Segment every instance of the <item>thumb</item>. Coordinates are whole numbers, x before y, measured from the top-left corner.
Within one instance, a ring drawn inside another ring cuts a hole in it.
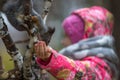
[[[47,47],[47,52],[50,53],[53,51],[49,48],[51,47]]]

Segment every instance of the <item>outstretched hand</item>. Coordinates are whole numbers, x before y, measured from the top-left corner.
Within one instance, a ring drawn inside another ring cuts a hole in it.
[[[51,49],[47,46],[46,47],[46,43],[44,41],[40,41],[36,43],[34,47],[37,58],[38,57],[43,60],[46,60],[50,57],[51,53]]]

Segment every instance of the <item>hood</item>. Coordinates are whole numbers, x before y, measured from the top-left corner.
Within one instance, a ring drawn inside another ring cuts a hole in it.
[[[65,32],[69,37],[72,43],[75,43],[79,41],[80,40],[92,37],[104,35],[111,35],[112,33],[114,19],[113,21],[113,15],[106,9],[102,7],[98,6],[94,6],[89,8],[78,9],[72,12],[70,16],[69,16],[64,20],[62,25]]]
[[[72,14],[75,14],[81,16],[82,19],[84,20],[85,28],[84,38],[95,37],[93,36],[107,35],[111,35],[112,33],[113,25],[114,21],[113,16],[108,10],[102,7],[98,6],[92,6],[94,7],[87,8],[79,9],[73,12]]]

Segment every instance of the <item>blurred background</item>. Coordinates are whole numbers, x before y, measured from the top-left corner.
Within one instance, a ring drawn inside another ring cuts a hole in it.
[[[112,12],[115,18],[115,22],[114,26],[113,35],[115,39],[115,45],[117,54],[119,57],[120,59],[120,30],[119,32],[120,28],[120,4],[119,6],[120,0],[54,0],[47,19],[47,24],[48,26],[55,27],[55,32],[53,36],[52,37],[51,41],[49,45],[51,46],[58,51],[62,48],[64,47],[61,45],[61,41],[63,37],[64,34],[61,26],[62,22],[66,16],[67,17],[73,10],[80,8],[89,7],[95,5],[97,5],[102,6],[106,8]],[[26,32],[24,31],[21,32],[15,29],[9,22],[6,17],[4,13],[3,12],[3,16],[5,21],[7,25],[11,36],[14,41],[22,40],[24,39],[28,39],[28,36]],[[13,64],[9,55],[7,54],[6,49],[1,39],[0,42],[0,55],[2,56],[4,67],[6,71],[11,69],[13,68]],[[44,1],[42,0],[33,0],[33,5],[35,10],[40,14],[41,14],[43,9],[44,3],[43,5]],[[26,50],[26,44],[28,43],[23,43],[19,44],[16,44],[16,45],[19,49],[22,52],[20,53],[24,53]],[[2,12],[2,8],[6,2],[6,1],[10,1],[10,0],[0,0],[0,9]],[[16,0],[12,0],[11,1],[15,1]]]

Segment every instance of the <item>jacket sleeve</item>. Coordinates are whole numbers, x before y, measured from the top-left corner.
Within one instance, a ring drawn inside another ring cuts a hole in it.
[[[45,62],[38,58],[36,60],[40,67],[47,70],[49,72],[55,77],[60,80],[72,80],[74,77],[77,71],[81,69],[79,69],[80,66],[82,70],[82,67],[84,69],[83,65],[81,64],[76,64],[76,62],[71,59],[68,58],[62,55],[57,53],[57,52],[53,50],[52,53],[51,57],[50,58],[47,62]],[[79,66],[79,67],[76,66],[80,65]]]
[[[37,62],[42,69],[46,69],[49,72],[55,77],[58,79],[56,80],[72,80],[76,79],[74,80],[79,79],[86,80],[90,79],[93,80],[91,79],[96,80],[112,80],[111,77],[112,76],[108,73],[110,73],[110,69],[108,65],[101,59],[93,56],[94,57],[87,57],[81,60],[75,60],[75,61],[72,59],[66,57],[60,54],[59,54],[54,50],[53,49],[51,56],[48,60],[48,61],[45,62],[43,61],[39,58],[36,59]]]

